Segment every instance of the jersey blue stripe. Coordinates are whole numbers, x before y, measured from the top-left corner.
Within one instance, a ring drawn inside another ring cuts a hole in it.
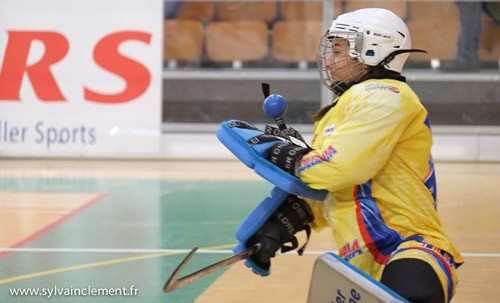
[[[450,302],[453,294],[453,288],[452,290],[453,284],[451,273],[449,269],[443,262],[441,259],[442,258],[437,257],[435,252],[433,251],[432,251],[428,253],[436,260],[438,264],[445,274],[447,278],[447,292],[448,302]]]
[[[403,240],[403,237],[397,232],[386,225],[382,217],[379,209],[375,200],[372,196],[371,185],[371,180],[369,182],[358,187],[356,194],[357,199],[360,203],[362,218],[367,231],[377,250],[384,256],[389,256]]]
[[[430,159],[428,163],[429,165],[430,171],[429,175],[425,181],[424,179],[424,183],[427,188],[428,188],[432,195],[435,203],[436,205],[437,197],[437,185],[436,176],[434,168],[434,164],[432,159]]]
[[[424,123],[430,130],[431,128],[431,124],[429,116],[428,115],[424,121]]]

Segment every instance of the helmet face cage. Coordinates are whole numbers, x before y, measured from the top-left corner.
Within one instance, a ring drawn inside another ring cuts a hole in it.
[[[321,39],[318,57],[318,65],[322,82],[333,92],[337,95],[343,93],[350,83],[356,82],[366,73],[366,69],[359,67],[362,63],[361,53],[363,48],[363,34],[360,32],[334,32],[328,31]],[[339,45],[345,45],[347,49],[339,54],[338,49]],[[333,50],[335,45],[337,45],[337,49]]]

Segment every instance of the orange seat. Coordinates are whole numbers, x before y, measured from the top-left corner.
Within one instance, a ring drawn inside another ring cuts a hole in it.
[[[286,1],[281,4],[282,15],[285,20],[314,20],[318,21],[322,20],[323,16],[322,2],[300,2],[296,1],[290,2]]]
[[[220,2],[215,4],[215,16],[216,20],[223,21],[241,21],[258,20],[267,22],[272,20],[276,16],[277,12],[277,3],[273,1],[251,1],[247,2]]]
[[[345,10],[350,11],[363,8],[384,8],[390,10],[400,17],[405,21],[407,17],[407,2],[404,0],[347,0],[345,3]]]
[[[265,23],[261,21],[236,21],[232,22],[211,22],[207,28],[206,39],[207,55],[209,59],[218,62],[229,62],[237,60],[245,61],[261,59],[267,55],[268,49],[267,42],[268,36],[267,27]]]
[[[283,18],[286,20],[315,21],[319,21],[323,20],[323,4],[322,2],[306,0],[307,1],[285,1],[281,3],[281,10]],[[342,2],[338,0],[334,1],[334,17],[335,17],[342,13]]]
[[[410,2],[409,17],[407,22],[412,38],[412,47],[426,50],[429,54],[421,54],[415,53],[410,55],[410,61],[428,61],[431,59],[451,59],[455,57],[457,40],[460,27],[458,13],[458,9],[454,2]]]
[[[273,31],[272,55],[276,59],[287,62],[301,62],[299,61],[314,62],[317,60],[317,52],[321,36],[322,36],[322,23],[314,21],[280,21],[275,24]]]
[[[164,60],[178,60],[195,61],[200,60],[202,54],[203,38],[203,27],[201,22],[192,20],[175,20],[168,20],[164,21]]]
[[[192,19],[202,21],[208,21],[212,19],[214,15],[214,3],[206,1],[202,2],[198,2],[182,1],[176,18],[183,19]]]

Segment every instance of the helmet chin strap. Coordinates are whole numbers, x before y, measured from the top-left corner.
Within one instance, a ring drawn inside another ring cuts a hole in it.
[[[347,82],[339,81],[335,81],[330,85],[330,89],[339,97],[343,93],[352,86],[363,81],[367,79],[367,75],[370,75],[371,71],[370,67],[362,72],[359,73],[354,76],[351,80]]]
[[[331,85],[330,84],[330,88],[335,94],[335,95],[339,96],[344,92],[350,87],[349,85],[341,81],[333,81]]]

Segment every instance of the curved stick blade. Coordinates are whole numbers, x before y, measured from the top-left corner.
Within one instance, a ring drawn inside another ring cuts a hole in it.
[[[259,243],[253,246],[246,249],[237,254],[207,266],[185,276],[178,278],[176,277],[178,273],[186,264],[192,256],[197,249],[195,248],[187,255],[175,270],[165,284],[164,289],[165,292],[169,292],[174,290],[185,286],[192,283],[209,274],[219,270],[224,267],[231,265],[239,261],[247,258],[251,256],[255,253],[261,248]]]
[[[177,281],[176,277],[178,274],[184,267],[189,261],[198,249],[198,247],[194,247],[188,254],[181,262],[174,271],[169,278],[165,284],[163,288],[165,292],[169,292],[177,288],[176,286],[178,279]]]

